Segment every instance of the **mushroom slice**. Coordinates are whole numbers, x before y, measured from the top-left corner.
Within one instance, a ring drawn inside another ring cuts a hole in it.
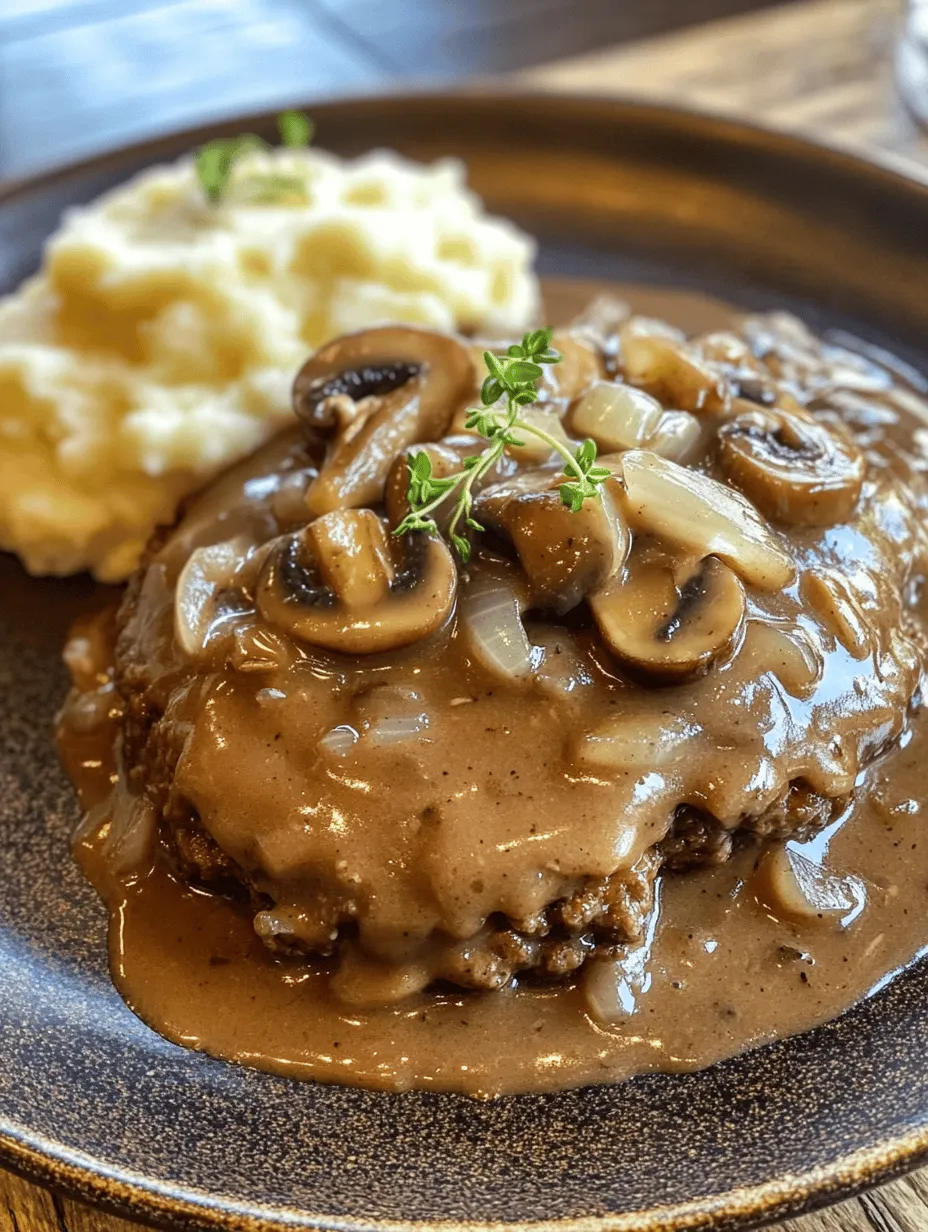
[[[418,532],[390,541],[379,518],[370,510],[338,510],[322,516],[301,532],[279,538],[270,550],[256,585],[256,604],[264,620],[301,640],[333,651],[352,654],[375,654],[408,645],[432,634],[444,623],[453,609],[458,577],[451,553],[441,538]]]
[[[783,843],[771,847],[762,857],[752,878],[752,888],[760,904],[774,915],[794,923],[819,926],[846,927],[864,911],[867,900],[866,886],[860,878],[851,875],[839,876],[802,853],[794,843]]]
[[[606,481],[597,497],[586,500],[577,513],[564,506],[559,489],[564,476],[550,470],[519,473],[513,480],[487,488],[475,502],[475,517],[493,524],[510,538],[531,586],[531,604],[561,614],[576,606],[589,591],[601,588],[624,564],[630,545],[629,531],[617,509],[618,484],[614,478]]]
[[[660,403],[642,390],[620,382],[597,381],[582,397],[572,412],[571,429],[579,436],[592,438],[601,450],[614,451],[637,447],[646,443],[659,426],[663,411]]]
[[[730,396],[723,378],[689,346],[679,332],[668,329],[663,323],[641,318],[632,318],[622,329],[620,337],[622,367],[626,380],[636,385],[643,386],[664,404],[691,412],[720,413],[727,409]]]
[[[436,439],[444,433],[456,409],[475,388],[473,365],[466,346],[453,337],[411,327],[385,327],[345,336],[321,348],[303,367],[294,382],[293,401],[297,418],[311,438],[320,433],[337,433],[325,462],[306,495],[310,512],[317,514],[379,501],[388,472],[396,454],[416,441]],[[354,414],[345,399],[354,403]]]
[[[403,450],[394,460],[389,471],[384,490],[384,503],[390,527],[398,526],[409,512],[408,492],[410,483],[410,460],[414,453],[422,452],[428,455],[432,465],[432,472],[435,478],[444,478],[458,472],[462,465],[462,455],[440,442],[429,442],[414,450]],[[473,441],[469,440],[469,452],[473,452]]]
[[[731,648],[743,626],[745,611],[744,587],[733,571],[714,556],[677,566],[665,560],[636,560],[634,554],[623,579],[589,597],[589,604],[601,635],[610,649],[628,668],[661,682],[679,681],[699,675]]]
[[[417,390],[419,377],[407,386],[382,397],[366,399],[359,407],[358,421],[349,431],[334,438],[319,473],[306,490],[305,501],[309,514],[317,516],[334,510],[378,503],[382,498],[390,468],[396,455],[420,437],[420,404]]]
[[[732,568],[745,582],[766,590],[780,590],[795,580],[795,566],[775,534],[760,517],[754,507],[739,493],[699,472],[678,465],[650,451],[634,450],[623,454],[622,468],[626,492],[625,508],[632,527],[654,534],[697,558],[716,555]]]
[[[385,487],[384,499],[388,520],[391,526],[397,526],[409,512],[408,493],[410,479],[409,462],[412,453],[425,452],[431,459],[433,474],[436,478],[444,478],[461,471],[465,458],[478,452],[486,442],[477,445],[472,434],[450,435],[437,442],[430,442],[411,450],[402,452],[392,464]],[[489,485],[501,481],[514,473],[518,467],[518,461],[506,451],[474,486],[475,493]],[[443,533],[454,511],[453,502],[449,502],[434,513],[436,522]]]
[[[305,529],[306,539],[317,562],[322,581],[348,608],[359,609],[371,607],[381,602],[389,591],[395,576],[387,539],[380,519],[370,510],[337,511],[318,519]]]
[[[858,501],[866,471],[865,459],[856,446],[814,420],[781,411],[759,411],[741,415],[721,427],[718,434],[719,463],[727,476],[766,516],[792,525],[827,526],[848,519]]]

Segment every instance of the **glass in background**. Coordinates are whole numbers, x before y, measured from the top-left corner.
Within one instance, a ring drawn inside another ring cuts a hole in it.
[[[915,116],[928,127],[928,0],[908,0],[908,4],[905,29],[899,45],[897,61],[899,85],[904,99]]]

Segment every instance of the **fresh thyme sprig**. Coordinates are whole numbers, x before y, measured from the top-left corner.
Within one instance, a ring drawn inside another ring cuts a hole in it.
[[[277,125],[282,145],[291,148],[304,148],[310,145],[315,134],[315,124],[305,113],[292,110],[287,110],[277,115]]]
[[[551,348],[552,328],[543,328],[525,334],[520,344],[512,344],[505,355],[483,354],[488,373],[481,388],[482,407],[471,410],[465,425],[490,442],[481,454],[464,458],[461,471],[443,478],[434,475],[430,456],[422,450],[408,458],[409,482],[407,494],[410,512],[395,529],[397,536],[414,530],[437,531],[434,512],[454,495],[454,509],[448,527],[448,536],[463,562],[469,561],[472,546],[464,530],[484,531],[484,527],[472,516],[474,490],[480,479],[493,467],[507,446],[525,446],[520,433],[540,438],[565,461],[563,473],[568,480],[559,486],[562,503],[576,513],[587,499],[599,497],[599,486],[612,474],[608,469],[596,466],[596,444],[587,439],[572,453],[554,436],[520,416],[520,410],[538,400],[537,385],[543,374],[543,366],[560,363],[562,356]],[[505,398],[505,409],[497,408],[501,399]]]
[[[249,151],[268,148],[267,142],[255,134],[247,133],[232,137],[217,138],[205,144],[195,153],[195,170],[208,201],[215,206],[220,203],[228,189],[234,165]],[[257,177],[247,200],[261,202],[277,201],[294,193],[305,193],[305,185],[297,177],[270,174]],[[285,111],[276,118],[282,146],[290,148],[301,148],[310,145],[314,134],[314,124],[305,114],[294,111]]]

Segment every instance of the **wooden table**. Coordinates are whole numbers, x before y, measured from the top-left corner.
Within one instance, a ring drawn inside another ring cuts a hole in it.
[[[894,0],[802,0],[796,3],[519,74],[517,79],[534,88],[628,94],[688,103],[826,137],[830,141],[880,149],[902,159],[913,158],[928,164],[928,142],[906,115],[893,90],[893,53],[902,7]],[[828,1210],[783,1223],[781,1232],[928,1232],[928,1173],[927,1169]],[[0,1172],[0,1232],[129,1232],[127,1222],[50,1193]]]

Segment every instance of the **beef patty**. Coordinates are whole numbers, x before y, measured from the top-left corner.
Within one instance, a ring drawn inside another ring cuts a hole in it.
[[[844,809],[861,769],[902,734],[920,676],[923,648],[909,618],[910,582],[923,565],[922,490],[886,433],[860,427],[862,396],[892,406],[894,382],[861,359],[820,343],[788,317],[747,318],[729,333],[687,340],[670,329],[613,312],[606,335],[595,320],[555,341],[565,355],[532,411],[549,436],[596,437],[611,479],[575,514],[561,503],[562,463],[547,449],[509,449],[476,489],[475,514],[486,528],[463,569],[437,535],[390,536],[405,513],[408,450],[425,441],[434,475],[450,473],[482,443],[462,430],[478,384],[462,342],[391,330],[389,362],[406,364],[404,382],[326,395],[334,373],[352,370],[357,339],[334,345],[297,384],[300,425],[211,485],[151,547],[120,608],[113,675],[123,702],[122,760],[127,786],[153,813],[163,848],[180,878],[240,901],[267,947],[284,956],[311,954],[394,972],[402,990],[441,979],[464,987],[499,988],[517,975],[565,977],[592,956],[615,956],[644,937],[658,878],[726,860],[740,846],[812,833]]]

